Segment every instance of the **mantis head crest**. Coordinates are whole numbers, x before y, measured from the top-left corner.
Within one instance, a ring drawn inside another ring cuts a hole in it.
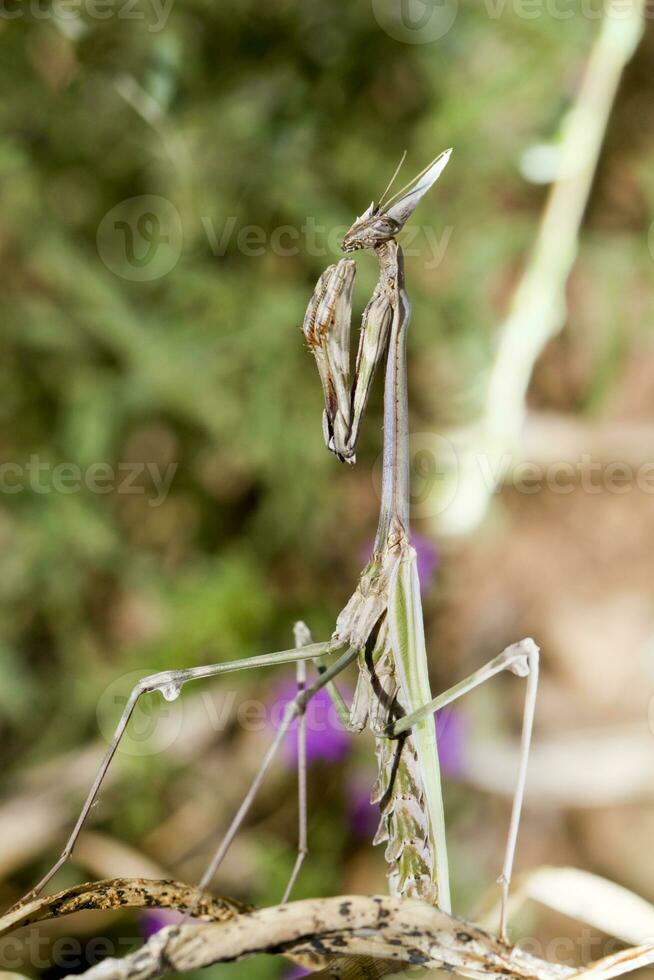
[[[377,247],[393,238],[402,228],[413,212],[424,195],[436,181],[448,163],[452,150],[448,149],[439,155],[429,166],[393,197],[387,201],[377,204],[373,202],[362,216],[357,218],[344,237],[342,245],[343,251],[348,252]]]

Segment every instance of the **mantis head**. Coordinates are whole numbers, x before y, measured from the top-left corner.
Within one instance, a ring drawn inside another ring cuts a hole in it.
[[[351,252],[368,248],[374,248],[383,243],[388,241],[398,233],[401,227],[398,222],[382,210],[381,205],[377,205],[373,202],[363,215],[356,220],[344,237],[342,245],[343,252]]]
[[[355,221],[344,237],[342,247],[344,252],[351,252],[368,248],[376,248],[395,237],[412,214],[421,199],[439,177],[449,160],[452,150],[448,149],[439,155],[427,168],[391,199],[384,203],[372,203],[365,213]]]

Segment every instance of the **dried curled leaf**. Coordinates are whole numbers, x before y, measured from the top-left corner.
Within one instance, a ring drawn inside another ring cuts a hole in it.
[[[79,885],[50,896],[42,897],[10,909],[0,920],[0,938],[13,930],[38,922],[67,915],[81,911],[101,910],[105,911],[147,908],[168,908],[182,913],[191,912],[194,918],[207,920],[211,922],[223,922],[252,910],[252,906],[227,898],[217,898],[192,886],[173,880],[164,880],[141,878],[114,878]],[[314,954],[307,956],[286,954],[289,960],[308,969],[319,969],[329,961]]]
[[[148,908],[167,908],[185,912],[192,908],[195,917],[218,921],[223,921],[250,910],[249,906],[230,899],[216,898],[206,893],[200,893],[197,888],[172,880],[155,880],[143,878],[117,878],[82,884],[53,895],[39,898],[25,904],[14,907],[0,919],[0,937],[16,929],[36,922],[59,917],[83,910],[110,910]]]
[[[595,874],[571,867],[556,867],[542,866],[525,873],[516,878],[509,902],[509,916],[514,915],[527,900],[533,900],[628,943],[640,944],[654,937],[654,905],[627,889]],[[487,924],[496,921],[500,910],[494,901],[483,920]]]

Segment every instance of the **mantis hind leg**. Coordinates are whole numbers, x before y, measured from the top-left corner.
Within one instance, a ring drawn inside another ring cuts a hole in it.
[[[295,718],[303,714],[308,703],[319,690],[326,686],[346,668],[358,655],[358,650],[350,647],[325,671],[310,686],[299,692],[286,708],[283,719],[239,808],[200,881],[198,887],[200,893],[209,887],[232,842],[242,825],[262,783],[287,733]],[[313,648],[306,646],[297,651],[304,654]],[[315,649],[313,655],[309,653],[301,659],[315,659]],[[188,914],[193,915],[193,908]]]
[[[523,718],[519,769],[513,801],[506,847],[502,869],[498,882],[501,886],[500,937],[506,941],[507,925],[507,905],[525,789],[527,768],[532,736],[539,671],[539,649],[531,638],[527,638],[507,648],[498,656],[457,684],[422,707],[400,719],[390,727],[389,734],[395,737],[409,730],[426,716],[444,707],[503,671],[508,670],[527,681]]]
[[[288,902],[300,871],[308,852],[308,823],[307,778],[306,725],[306,713],[302,712],[298,719],[297,739],[298,805],[298,840],[296,860],[282,898],[282,904]],[[296,648],[301,648],[311,643],[311,634],[305,623],[297,622],[294,627],[294,635]],[[306,661],[298,661],[296,668],[297,692],[298,696],[302,694],[306,688]]]

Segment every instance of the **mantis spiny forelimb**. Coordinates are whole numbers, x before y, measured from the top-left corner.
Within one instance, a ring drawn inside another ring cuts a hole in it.
[[[288,729],[317,691],[326,686],[352,731],[367,728],[375,735],[379,772],[372,799],[381,806],[381,822],[374,843],[385,842],[391,894],[424,899],[450,911],[449,878],[434,711],[505,669],[529,678],[523,725],[523,751],[502,874],[501,936],[506,932],[506,904],[523,796],[537,682],[538,651],[532,640],[523,640],[435,700],[431,696],[415,553],[409,538],[409,462],[406,340],[411,307],[405,290],[403,253],[395,238],[449,161],[450,151],[444,152],[412,182],[384,204],[372,204],[347,233],[342,244],[345,252],[373,248],[379,263],[379,280],[364,312],[353,378],[350,382],[350,325],[355,262],[346,258],[328,268],[320,278],[305,314],[304,335],[318,366],[325,397],[323,427],[326,445],[339,459],[354,464],[359,429],[376,369],[386,354],[382,499],[373,555],[361,575],[357,588],[338,618],[331,641],[310,644],[306,629],[296,629],[296,649],[243,660],[162,672],[142,679],[132,691],[71,835],[59,859],[23,901],[36,896],[70,856],[139,698],[156,690],[173,701],[187,682],[241,669],[315,661],[319,678],[306,687],[304,669],[298,669],[298,690],[237,813],[201,879],[200,888],[207,888],[245,817]],[[332,682],[355,659],[359,665],[359,678],[352,707],[347,709]],[[307,849],[305,782],[300,772],[300,830],[298,856],[284,898],[288,897]]]

